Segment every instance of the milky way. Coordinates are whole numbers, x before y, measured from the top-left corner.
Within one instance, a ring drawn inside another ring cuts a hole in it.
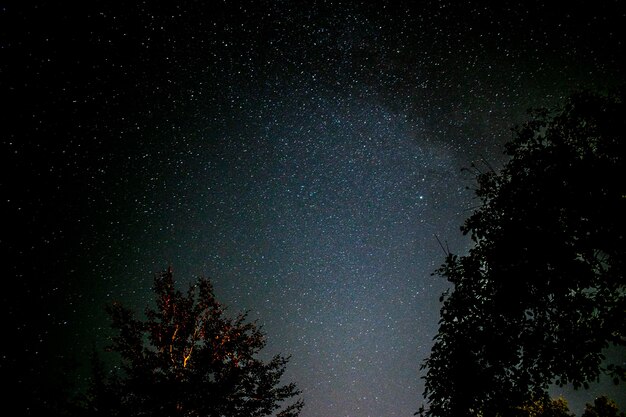
[[[10,368],[15,353],[31,358],[33,375],[50,372],[55,361],[81,357],[107,337],[103,304],[118,299],[141,311],[149,299],[153,274],[171,265],[181,286],[201,275],[213,279],[218,297],[234,312],[248,310],[268,335],[266,354],[292,355],[285,378],[298,384],[306,403],[302,417],[348,416],[353,417],[410,416],[422,402],[421,362],[428,354],[437,326],[440,294],[448,284],[431,274],[445,258],[443,249],[462,254],[470,245],[458,228],[477,203],[472,193],[473,175],[462,169],[476,163],[498,168],[504,161],[502,145],[511,138],[510,127],[525,120],[527,108],[556,105],[572,91],[586,88],[600,91],[623,82],[626,17],[618,1],[561,6],[530,2],[491,7],[442,1],[393,3],[317,2],[187,2],[158,7],[148,4],[116,6],[100,2],[78,6],[3,6],[2,100],[10,106],[2,146],[9,174],[2,184],[5,210],[18,231],[1,240],[19,296],[2,295],[10,318],[17,324],[15,352],[3,355],[3,366]],[[580,412],[581,402],[572,402],[573,411]],[[27,386],[28,375],[18,380]]]

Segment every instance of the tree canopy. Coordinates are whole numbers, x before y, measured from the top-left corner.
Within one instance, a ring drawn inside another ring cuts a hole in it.
[[[484,172],[478,171],[476,193],[481,205],[465,222],[461,229],[464,234],[469,234],[474,244],[466,255],[449,254],[437,273],[451,282],[451,289],[441,297],[440,326],[430,356],[424,361],[427,408],[419,411],[424,415],[441,417],[508,415],[510,410],[533,399],[545,397],[550,384],[584,387],[606,373],[616,384],[625,379],[623,364],[607,363],[603,354],[606,347],[626,345],[626,284],[624,279],[626,202],[625,164],[626,148],[626,111],[624,89],[602,95],[585,92],[574,94],[558,110],[532,110],[530,121],[514,129],[514,139],[506,145],[507,162],[499,172],[487,167]]]
[[[294,417],[298,415],[303,405],[300,398],[283,407],[284,402],[298,396],[299,392],[294,383],[281,385],[281,379],[289,358],[277,355],[266,363],[256,357],[266,344],[264,335],[255,323],[247,322],[245,313],[231,319],[226,316],[224,307],[216,300],[211,282],[205,278],[198,279],[185,294],[175,288],[172,269],[155,276],[154,287],[156,307],[146,309],[145,321],[134,316],[132,310],[117,303],[108,308],[115,334],[110,349],[119,354],[122,361],[121,372],[108,376],[100,361],[95,361],[93,382],[88,403],[88,415],[121,416],[170,416],[242,417],[263,416]]]
[[[582,417],[625,417],[624,413],[619,411],[616,403],[605,396],[602,396],[595,399],[593,404],[587,404]]]
[[[522,405],[516,414],[516,417],[574,417],[574,414],[570,413],[567,401],[562,398],[555,399],[542,399]]]

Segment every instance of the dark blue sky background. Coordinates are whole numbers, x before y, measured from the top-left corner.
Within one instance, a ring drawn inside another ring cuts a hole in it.
[[[510,127],[525,120],[527,108],[557,105],[568,93],[585,88],[601,91],[624,82],[626,9],[619,1],[529,2],[376,2],[291,1],[139,3],[94,1],[76,5],[41,2],[30,5],[4,4],[0,10],[2,34],[1,83],[4,104],[2,204],[7,226],[1,242],[11,280],[2,300],[17,343],[4,348],[2,367],[13,371],[19,357],[28,358],[29,371],[20,374],[17,385],[28,387],[30,379],[55,378],[56,367],[73,359],[83,360],[93,343],[102,344],[108,331],[103,305],[116,299],[142,310],[150,299],[153,274],[171,265],[182,287],[199,275],[212,277],[218,297],[234,312],[245,310],[264,327],[268,337],[267,354],[281,353],[293,356],[285,377],[302,388],[306,406],[301,417],[408,417],[419,408],[423,388],[419,366],[427,355],[437,328],[440,295],[447,283],[431,275],[445,257],[434,235],[447,242],[452,252],[462,253],[470,246],[458,229],[477,202],[472,195],[473,176],[461,169],[483,159],[495,167],[505,162],[502,145],[511,138]],[[592,395],[569,395],[572,410],[579,413]],[[624,405],[623,391],[608,391]]]

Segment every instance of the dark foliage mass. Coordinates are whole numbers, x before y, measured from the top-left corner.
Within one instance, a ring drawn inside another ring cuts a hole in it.
[[[624,417],[626,416],[623,412],[619,412],[618,408],[615,402],[604,396],[595,399],[593,404],[587,404],[584,412],[581,417]]]
[[[424,363],[428,408],[419,411],[426,416],[484,416],[507,415],[529,401],[545,397],[550,384],[584,387],[606,373],[616,384],[625,379],[625,368],[606,361],[603,352],[606,348],[626,345],[626,284],[624,279],[626,203],[625,167],[626,155],[626,115],[625,90],[605,94],[575,93],[560,109],[533,111],[531,120],[514,131],[514,139],[505,147],[509,160],[499,173],[489,167],[477,175],[477,195],[482,204],[465,222],[461,232],[471,235],[474,245],[466,256],[449,255],[437,273],[452,283],[451,291],[443,295],[439,330],[430,355]]]
[[[521,406],[516,414],[516,417],[574,417],[574,414],[570,413],[567,403],[564,399],[559,398],[557,399],[543,399],[534,401]]]
[[[111,305],[108,310],[116,335],[112,341],[111,350],[118,353],[122,361],[121,372],[109,375],[100,361],[95,358],[93,383],[86,402],[87,414],[91,416],[219,416],[240,417],[263,416],[296,417],[303,405],[302,400],[296,400],[284,407],[282,403],[298,396],[299,392],[294,384],[280,385],[288,359],[278,355],[266,362],[256,358],[265,345],[264,335],[254,323],[247,322],[245,314],[233,319],[226,317],[224,309],[215,298],[209,279],[199,279],[185,294],[175,288],[172,269],[155,277],[156,308],[147,308],[145,320],[138,320],[130,309],[118,304]]]
[[[535,401],[528,402],[519,407],[509,415],[516,417],[575,417],[575,414],[571,413],[566,400],[562,398],[553,399],[543,398]],[[619,412],[618,408],[615,402],[604,395],[595,399],[593,404],[587,403],[585,409],[581,417],[625,417],[624,413]]]

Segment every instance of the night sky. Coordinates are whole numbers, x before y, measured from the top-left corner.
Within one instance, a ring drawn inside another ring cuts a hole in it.
[[[502,145],[513,137],[509,128],[527,119],[527,108],[556,105],[576,89],[601,90],[624,83],[626,47],[626,6],[621,1],[519,2],[395,2],[287,1],[224,1],[124,2],[28,2],[0,5],[0,95],[2,99],[2,252],[5,257],[2,304],[10,329],[2,348],[2,369],[17,372],[14,385],[27,387],[31,379],[58,380],[57,368],[73,361],[83,363],[93,345],[105,345],[109,327],[103,305],[117,299],[141,312],[150,299],[153,274],[171,265],[182,288],[199,276],[211,277],[218,297],[233,313],[248,310],[269,337],[265,355],[292,355],[285,378],[300,386],[306,404],[301,417],[410,417],[422,403],[421,361],[427,356],[437,329],[440,293],[448,287],[444,279],[430,275],[445,259],[437,238],[454,253],[464,253],[471,245],[458,228],[476,205],[473,176],[462,169],[482,160],[497,168],[505,161]],[[578,413],[593,394],[569,395],[571,410]],[[625,404],[623,390],[599,388]]]

